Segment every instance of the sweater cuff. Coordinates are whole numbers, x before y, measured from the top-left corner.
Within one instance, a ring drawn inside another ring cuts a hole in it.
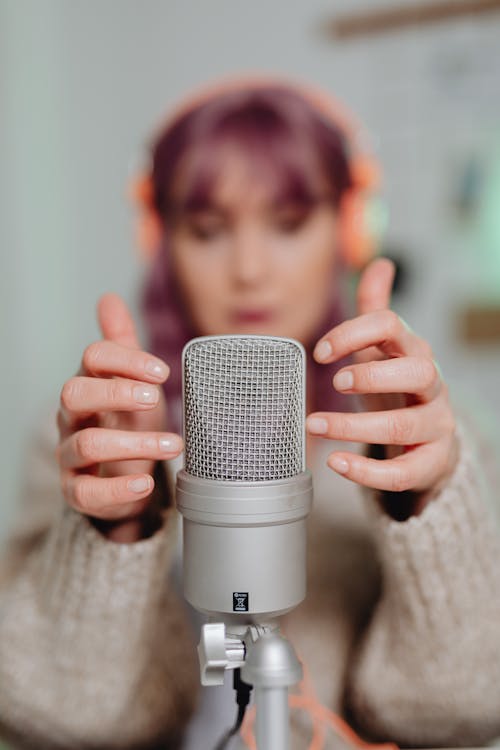
[[[176,547],[177,525],[177,513],[174,508],[163,509],[161,526],[152,536],[131,544],[120,544],[106,539],[93,525],[88,518],[63,503],[42,550],[38,574],[41,578],[39,588],[39,608],[52,618],[56,615],[59,622],[94,622],[123,615],[128,625],[133,627],[133,621],[152,608],[159,607],[165,595],[169,570]]]
[[[499,588],[497,569],[500,546],[498,530],[488,507],[489,493],[493,492],[484,479],[483,470],[463,429],[460,425],[457,430],[459,446],[459,457],[454,473],[421,513],[402,522],[391,519],[372,498],[370,506],[375,519],[376,536],[383,568],[385,593],[389,597],[395,597],[414,619],[425,627],[433,623],[444,633],[447,623],[452,624],[473,613],[479,602],[487,602]]]

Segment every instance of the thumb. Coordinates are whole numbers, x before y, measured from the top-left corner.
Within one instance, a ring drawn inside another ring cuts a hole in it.
[[[133,319],[127,306],[123,299],[118,295],[113,293],[106,293],[99,300],[97,304],[97,313],[98,321],[102,334],[104,338],[134,349],[139,349],[140,345],[135,325]]]
[[[394,262],[386,258],[381,257],[374,260],[364,269],[359,282],[357,290],[357,303],[358,313],[362,314],[382,309],[390,308],[391,292],[394,280],[396,268]]]

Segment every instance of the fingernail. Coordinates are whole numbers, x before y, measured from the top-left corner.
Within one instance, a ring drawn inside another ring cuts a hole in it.
[[[314,350],[313,355],[316,360],[320,361],[324,361],[332,355],[333,351],[330,342],[325,340],[318,343]]]
[[[159,395],[157,388],[140,386],[136,386],[133,390],[133,396],[137,403],[144,404],[153,404],[158,401]]]
[[[313,434],[321,435],[326,433],[328,428],[328,424],[326,420],[322,418],[312,417],[307,419],[306,423],[308,431]]]
[[[343,458],[339,456],[333,456],[329,461],[329,466],[337,472],[341,474],[345,474],[349,469],[349,465],[347,461]]]
[[[145,372],[154,377],[160,379],[162,379],[166,377],[168,373],[168,369],[167,365],[156,359],[151,359],[146,362],[145,367]]]
[[[141,493],[147,491],[151,486],[149,478],[143,477],[128,481],[127,485],[128,489],[133,492],[137,493]]]
[[[169,453],[178,452],[182,447],[182,442],[180,438],[176,436],[172,435],[159,438],[159,443],[160,451],[165,453]]]
[[[354,380],[352,371],[344,371],[336,374],[333,380],[334,387],[338,390],[343,390],[352,389]]]

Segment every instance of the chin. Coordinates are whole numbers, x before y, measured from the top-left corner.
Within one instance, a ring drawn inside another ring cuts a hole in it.
[[[250,335],[258,335],[273,336],[294,339],[302,342],[301,337],[296,334],[293,330],[277,323],[271,323],[267,324],[251,324],[245,325],[239,324],[232,327],[229,332],[233,334]]]
[[[205,326],[200,335],[209,335],[213,336],[224,335],[255,335],[276,336],[295,339],[303,343],[303,331],[292,330],[293,328],[284,324],[283,322],[275,318],[264,321],[247,321],[227,319],[221,321],[217,324],[213,325],[208,328]]]

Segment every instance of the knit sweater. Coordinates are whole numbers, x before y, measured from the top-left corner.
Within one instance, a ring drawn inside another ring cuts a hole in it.
[[[462,421],[458,431],[460,454],[456,470],[420,515],[399,523],[386,514],[373,494],[329,470],[324,460],[333,447],[354,447],[315,439],[309,452],[315,490],[313,507],[308,524],[308,593],[305,601],[280,621],[308,670],[320,703],[345,715],[369,738],[391,740],[406,746],[453,746],[482,744],[500,734],[500,535],[494,512],[498,494],[494,457]],[[29,459],[23,504],[0,565],[0,736],[16,748],[83,750],[178,748],[209,750],[236,713],[231,688],[199,688],[196,617],[177,592],[179,518],[174,506],[163,511],[161,527],[151,537],[129,545],[106,540],[88,519],[67,506],[61,497],[54,457],[55,428],[42,433]],[[307,748],[308,723],[301,711],[292,713],[292,748]],[[176,466],[165,466],[171,483]]]

